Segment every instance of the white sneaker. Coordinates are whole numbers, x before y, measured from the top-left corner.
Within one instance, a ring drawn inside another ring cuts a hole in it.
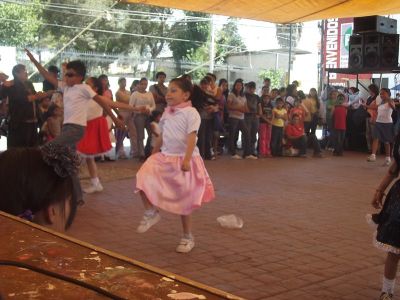
[[[190,252],[193,248],[195,244],[193,239],[182,238],[180,241],[180,242],[176,249],[176,252],[181,253],[186,253]]]
[[[384,164],[382,165],[385,166],[390,166],[391,162],[390,156],[389,158],[388,156],[385,160]]]
[[[256,160],[258,159],[258,157],[253,155],[249,155],[245,157],[245,159],[249,159]]]
[[[372,154],[369,156],[368,155],[367,161],[370,162],[375,162],[376,160],[376,155]]]
[[[231,156],[233,160],[234,159],[242,159],[242,157],[237,154]]]
[[[157,212],[152,216],[148,216],[144,215],[138,227],[137,228],[137,232],[139,233],[143,233],[150,229],[151,227],[160,221],[161,217],[159,213]]]
[[[103,185],[102,187],[101,183],[99,183],[95,185],[93,183],[92,185],[88,187],[83,189],[83,192],[89,194],[97,192],[99,192],[103,191]]]

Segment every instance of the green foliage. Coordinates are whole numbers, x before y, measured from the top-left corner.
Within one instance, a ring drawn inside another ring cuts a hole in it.
[[[34,43],[37,38],[40,26],[41,8],[35,5],[40,3],[39,0],[33,0],[30,5],[22,5],[0,2],[0,17],[1,21],[0,32],[0,40],[2,45],[22,47],[26,47]],[[12,20],[20,20],[21,22],[10,21]]]
[[[226,57],[229,51],[231,51],[235,46],[236,48],[233,52],[245,51],[246,47],[238,31],[237,22],[235,18],[229,18],[228,21],[217,34],[216,43],[216,57],[220,57],[216,61],[222,63],[226,62]],[[227,47],[222,45],[228,45],[233,47]]]
[[[209,50],[207,45],[206,44],[194,50],[194,49],[189,50],[189,52],[186,56],[187,60],[191,62],[195,62],[200,65],[205,63],[208,62],[209,58]],[[208,71],[208,65],[205,65],[204,67],[194,70],[191,74],[193,80],[196,81],[201,79],[205,76]]]
[[[170,50],[173,52],[173,56],[176,61],[178,61],[188,57],[189,56],[204,44],[201,43],[207,43],[209,39],[210,35],[210,22],[204,21],[198,22],[179,22],[172,25],[170,34],[169,36],[174,38],[181,39],[190,40],[194,42],[175,41],[171,41],[169,45]],[[186,12],[186,17],[209,17],[209,15],[203,13],[191,12]],[[196,42],[199,41],[200,43]]]
[[[271,82],[271,88],[279,88],[283,86],[284,86],[284,76],[285,72],[283,70],[279,69],[275,70],[276,69],[271,69],[267,70],[263,70],[259,72],[258,77],[263,80],[266,78],[270,78]]]
[[[45,27],[42,34],[41,45],[43,47],[60,48],[70,40],[99,15],[99,10],[104,10],[103,16],[87,31],[78,38],[73,44],[71,48],[81,51],[90,51],[125,54],[134,53],[141,55],[149,54],[153,58],[159,54],[165,44],[164,40],[124,34],[122,33],[131,33],[143,35],[162,35],[167,26],[163,16],[154,16],[150,21],[147,17],[137,16],[128,16],[125,11],[133,10],[145,12],[163,13],[169,13],[170,9],[158,8],[137,4],[119,4],[114,8],[119,10],[115,13],[106,13],[107,9],[110,8],[113,2],[112,0],[88,0],[80,1],[78,6],[75,0],[66,0],[62,4],[76,4],[76,10],[69,14],[65,12],[53,11],[45,11],[43,17],[46,21],[46,23],[78,27],[78,29],[50,26]],[[116,31],[121,33],[102,32],[90,29],[95,29],[107,31]],[[57,3],[57,1],[52,0],[48,0],[48,3]],[[96,11],[87,11],[91,9],[95,7]]]

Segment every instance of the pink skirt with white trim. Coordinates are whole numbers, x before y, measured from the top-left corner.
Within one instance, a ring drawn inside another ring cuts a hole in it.
[[[200,156],[193,156],[190,163],[190,171],[186,172],[181,170],[183,156],[170,156],[160,153],[156,153],[148,158],[137,173],[136,178],[136,187],[138,191],[143,191],[151,203],[155,206],[172,213],[182,215],[188,215],[195,209],[199,207],[204,203],[209,202],[215,198],[214,188],[203,161]]]

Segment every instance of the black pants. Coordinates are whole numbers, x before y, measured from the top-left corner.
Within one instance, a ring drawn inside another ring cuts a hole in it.
[[[197,145],[199,149],[200,154],[203,159],[211,159],[211,147],[213,135],[213,130],[214,120],[212,119],[201,119],[201,122],[200,127],[198,133],[198,138]]]
[[[273,156],[281,156],[282,154],[282,141],[284,128],[272,125],[271,140],[271,144],[270,142],[271,148],[271,152]]]
[[[299,150],[299,155],[304,155],[306,154],[307,140],[306,136],[304,135],[300,137],[295,139],[291,139],[290,142],[292,143],[293,147]]]
[[[38,136],[37,123],[15,122],[11,121],[9,125],[7,139],[7,148],[20,147],[34,147],[38,145]]]
[[[249,153],[252,155],[256,155],[256,150],[257,136],[259,128],[259,118],[255,116],[245,116],[245,124],[246,124],[249,135]]]

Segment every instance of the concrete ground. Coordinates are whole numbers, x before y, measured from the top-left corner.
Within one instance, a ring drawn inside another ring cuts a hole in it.
[[[381,166],[383,158],[379,157],[376,163],[366,163],[366,154],[346,152],[344,157],[333,157],[326,153],[326,158],[281,158],[237,161],[225,156],[215,161],[207,161],[206,165],[216,189],[216,199],[193,213],[196,246],[190,254],[174,253],[181,234],[180,220],[178,216],[163,212],[161,221],[145,234],[137,234],[135,230],[141,218],[143,211],[139,195],[134,193],[135,182],[134,178],[106,182],[102,193],[87,196],[85,205],[80,208],[75,222],[68,234],[72,236],[141,261],[249,299],[376,299],[379,295],[385,254],[372,246],[373,229],[365,223],[365,214],[373,211],[370,204],[374,191],[387,169]],[[225,214],[235,214],[244,219],[244,228],[235,230],[221,228],[215,218]],[[141,166],[137,161],[128,160],[99,164],[104,173],[110,166],[137,169]]]

